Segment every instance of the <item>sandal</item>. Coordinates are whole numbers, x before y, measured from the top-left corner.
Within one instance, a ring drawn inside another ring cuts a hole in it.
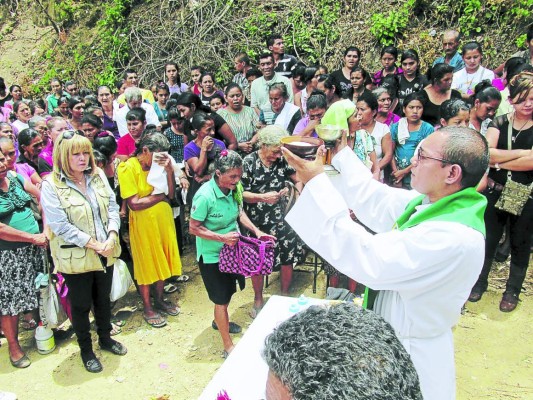
[[[171,316],[175,316],[179,315],[181,310],[180,307],[169,302],[164,301],[161,303],[158,302],[154,304],[154,306],[158,311],[162,312]]]
[[[163,327],[167,325],[167,322],[165,318],[159,314],[156,314],[151,317],[149,317],[144,314],[143,313],[143,317],[146,322],[151,326],[155,328],[159,328]]]
[[[260,307],[253,306],[252,310],[249,313],[250,317],[254,320],[262,309],[263,308],[262,306]]]
[[[175,292],[178,290],[177,286],[171,283],[166,283],[163,290],[165,294],[170,294]]]
[[[240,333],[242,330],[241,326],[233,322],[230,322],[229,325],[229,333],[234,334]],[[215,321],[212,321],[212,327],[214,330],[218,330],[218,327]]]
[[[119,327],[124,327],[126,324],[126,320],[116,319],[117,318],[112,318],[111,323]]]
[[[189,281],[190,277],[187,275],[179,275],[175,280],[175,282],[179,283],[183,283]]]
[[[30,366],[31,365],[31,361],[30,360],[25,353],[19,360],[15,361],[10,357],[10,361],[12,366],[16,368],[26,368]]]
[[[35,330],[37,327],[37,323],[34,318],[29,319],[31,320],[23,320],[21,324],[23,329],[29,331]]]
[[[110,336],[115,336],[121,333],[122,331],[121,327],[114,323],[111,323],[112,329],[110,333]]]

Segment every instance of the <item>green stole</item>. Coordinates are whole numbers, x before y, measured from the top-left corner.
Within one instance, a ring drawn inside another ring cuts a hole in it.
[[[470,187],[447,196],[440,199],[419,212],[412,219],[411,217],[415,212],[417,207],[421,205],[425,195],[421,195],[415,198],[408,203],[404,211],[397,220],[393,228],[402,231],[427,221],[446,221],[460,223],[480,232],[485,237],[485,230],[484,215],[487,203],[486,197],[477,192],[475,188]],[[372,309],[378,292],[367,287],[365,290],[365,295],[363,307]]]

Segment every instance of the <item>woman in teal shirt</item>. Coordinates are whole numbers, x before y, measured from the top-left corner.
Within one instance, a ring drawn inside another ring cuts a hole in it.
[[[219,272],[219,254],[224,244],[232,246],[238,243],[239,237],[237,220],[245,228],[257,237],[273,237],[264,233],[253,224],[242,209],[242,188],[240,181],[242,174],[242,159],[235,151],[222,150],[215,160],[215,172],[211,180],[199,188],[193,199],[189,225],[191,234],[196,236],[197,257],[202,278],[210,299],[215,304],[213,328],[219,330],[223,342],[224,350],[224,358],[235,348],[229,333],[238,333],[242,330],[239,325],[229,322],[228,306],[232,296],[236,291],[236,280],[239,284],[240,288],[244,289],[244,276]]]

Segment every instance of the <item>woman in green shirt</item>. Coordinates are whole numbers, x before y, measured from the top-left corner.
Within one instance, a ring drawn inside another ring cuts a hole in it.
[[[197,258],[202,278],[210,299],[215,304],[213,328],[219,330],[224,346],[224,358],[235,348],[229,333],[238,333],[242,330],[238,324],[229,322],[228,306],[232,296],[236,291],[236,280],[239,284],[240,288],[244,289],[244,276],[219,272],[219,254],[224,244],[232,246],[239,241],[238,223],[257,237],[273,237],[264,233],[253,224],[242,209],[242,191],[240,181],[242,174],[242,158],[234,151],[222,150],[215,160],[215,172],[212,179],[202,186],[195,195],[192,204],[189,226],[191,234],[196,236]]]

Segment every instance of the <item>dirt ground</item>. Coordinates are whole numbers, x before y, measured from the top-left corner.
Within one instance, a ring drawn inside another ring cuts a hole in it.
[[[117,305],[113,311],[126,318],[127,324],[116,338],[128,347],[129,353],[123,358],[100,352],[96,343],[94,347],[104,366],[104,372],[90,375],[82,366],[76,341],[73,336],[57,342],[57,349],[49,355],[37,354],[32,333],[26,332],[21,333],[21,344],[33,362],[26,370],[16,370],[9,365],[7,347],[4,338],[0,350],[0,390],[15,392],[20,400],[43,399],[67,400],[122,399],[161,399],[181,400],[197,398],[223,361],[220,356],[222,348],[218,333],[210,327],[213,305],[208,301],[190,246],[183,257],[184,271],[192,278],[188,283],[180,284],[181,292],[170,296],[178,300],[183,312],[177,317],[170,317],[168,326],[160,329],[152,329],[142,320],[140,299],[133,288]],[[455,331],[458,400],[481,399],[533,399],[532,369],[533,357],[532,312],[533,299],[531,295],[533,276],[530,269],[527,282],[527,292],[522,295],[522,301],[515,312],[508,314],[500,313],[498,306],[507,270],[504,264],[498,264],[492,277],[490,290],[478,304],[469,304]],[[231,319],[242,325],[245,332],[251,321],[248,315],[254,294],[248,281],[246,289],[234,296],[230,306]],[[317,294],[312,294],[312,273],[295,273],[293,296],[304,294],[311,297],[325,297],[325,278],[322,272],[319,276]],[[266,294],[279,294],[279,278],[276,272],[271,279],[271,284],[266,290]],[[137,311],[131,312],[131,307],[138,307]]]

